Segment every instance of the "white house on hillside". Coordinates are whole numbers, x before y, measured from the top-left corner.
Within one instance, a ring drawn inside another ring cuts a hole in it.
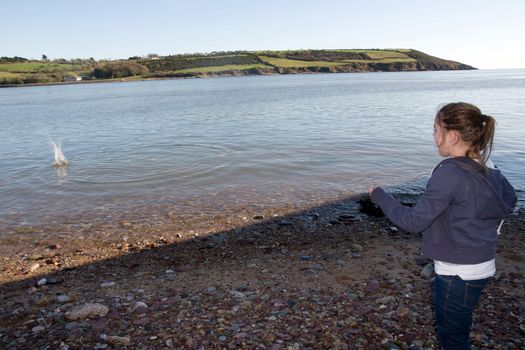
[[[64,77],[64,81],[69,82],[77,82],[82,81],[82,77],[81,76],[77,76],[67,75]]]

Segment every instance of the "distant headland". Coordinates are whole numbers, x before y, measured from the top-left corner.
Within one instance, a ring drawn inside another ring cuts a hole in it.
[[[49,60],[44,54],[41,60],[31,60],[21,57],[0,57],[0,87],[67,83],[141,80],[151,79],[256,75],[317,73],[360,72],[426,71],[441,70],[469,70],[477,68],[459,62],[438,58],[413,49],[334,49],[330,50],[245,51],[236,51],[184,54],[162,56],[155,54],[144,56],[134,56],[127,59],[110,60],[80,59],[59,59]]]

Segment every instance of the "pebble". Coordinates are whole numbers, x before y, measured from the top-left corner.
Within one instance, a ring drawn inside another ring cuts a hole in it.
[[[47,284],[47,279],[45,278],[43,278],[41,279],[37,282],[38,287],[39,286],[43,286]]]
[[[70,300],[69,296],[65,295],[61,295],[57,296],[57,301],[62,303],[66,302]]]
[[[47,284],[58,284],[63,282],[63,279],[62,279],[58,277],[51,277],[47,279]]]
[[[301,255],[300,258],[301,260],[306,261],[311,259],[311,256],[307,255]]]
[[[133,321],[133,324],[140,326],[144,326],[150,322],[151,321],[147,318],[143,318]]]
[[[420,272],[420,276],[429,279],[431,278],[434,271],[434,268],[432,263],[428,263],[430,264],[425,265]]]
[[[293,224],[289,221],[285,220],[282,220],[277,224],[282,227],[285,226],[290,226]]]
[[[74,329],[79,328],[79,323],[74,321],[72,322],[68,322],[64,327],[65,330],[70,331]]]
[[[40,264],[38,263],[34,263],[29,267],[29,271],[32,272],[33,272],[39,268],[40,268]]]
[[[231,294],[235,297],[233,298],[241,299],[246,297],[246,294],[245,293],[234,290],[232,290],[231,292],[230,290],[230,294]]]
[[[102,288],[106,288],[115,286],[117,284],[114,282],[105,282],[101,284],[100,287]]]
[[[382,298],[381,298],[377,300],[379,303],[383,304],[387,304],[396,302],[396,298],[393,296],[387,296]]]
[[[38,334],[46,329],[42,326],[35,326],[37,327],[33,327],[32,330],[33,334]]]
[[[133,305],[133,306],[130,311],[132,313],[136,313],[141,314],[147,312],[148,306],[146,303],[139,301]]]
[[[223,335],[220,335],[222,336],[218,336],[220,337],[218,338],[221,342],[225,342],[227,339],[227,337]]]
[[[376,280],[370,280],[366,285],[366,290],[371,291],[377,291],[379,288],[379,282]]]
[[[78,307],[77,307],[65,313],[65,318],[68,320],[76,320],[90,318],[104,317],[109,311],[107,306],[97,303],[88,303]]]
[[[351,246],[351,250],[355,251],[356,252],[363,252],[364,250],[363,246],[359,244],[352,244]]]

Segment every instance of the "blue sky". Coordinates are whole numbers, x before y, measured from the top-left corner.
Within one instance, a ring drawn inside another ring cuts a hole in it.
[[[124,58],[151,53],[166,54],[234,50],[285,49],[378,48],[414,48],[439,57],[455,60],[481,68],[525,68],[525,0],[490,1],[486,0],[395,1],[331,0],[317,1],[279,0],[253,1],[223,0],[159,0],[143,1],[105,0],[77,1],[53,0],[45,1],[27,0],[23,1],[7,1],[0,6],[0,56],[20,56],[39,59],[44,53],[50,58]]]

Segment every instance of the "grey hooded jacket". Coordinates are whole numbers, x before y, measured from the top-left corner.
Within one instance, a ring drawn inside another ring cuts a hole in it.
[[[427,184],[426,190],[413,208],[403,206],[381,188],[376,188],[371,194],[371,200],[381,207],[387,218],[397,225],[411,232],[423,232],[423,255],[430,259],[459,264],[476,264],[490,260],[495,257],[498,226],[502,220],[513,212],[517,201],[515,190],[498,169],[486,168],[470,158],[464,157],[446,158],[434,170]]]

